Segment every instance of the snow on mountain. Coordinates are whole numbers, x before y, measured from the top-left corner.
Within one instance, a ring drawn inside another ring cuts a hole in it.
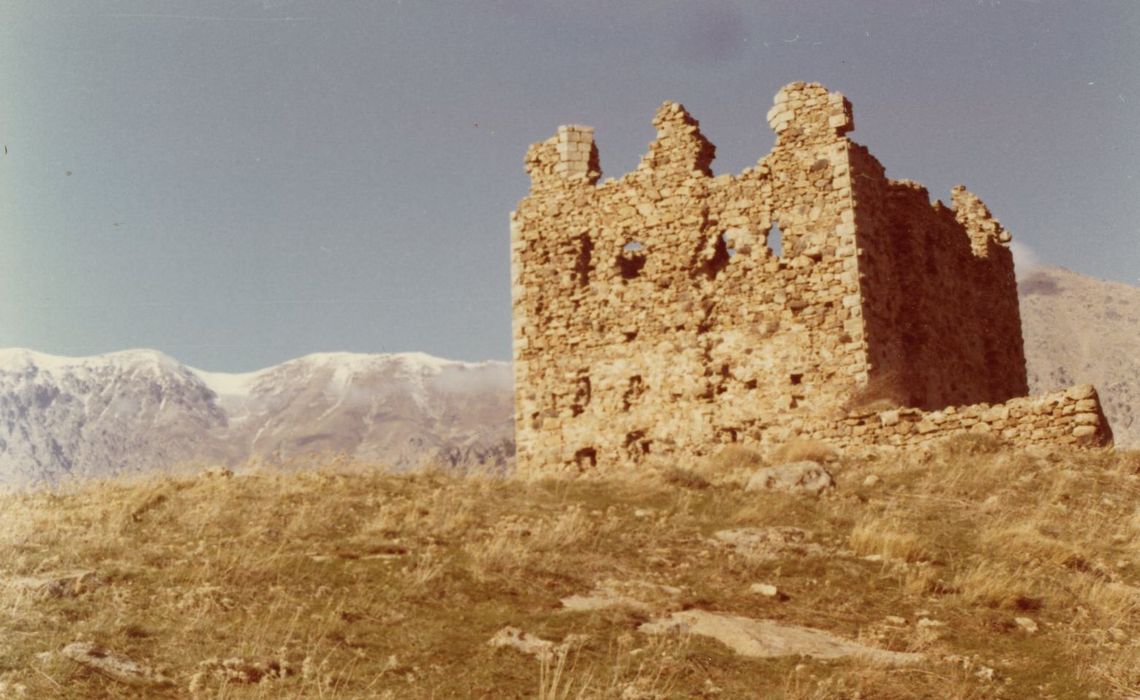
[[[448,361],[420,353],[373,355],[342,353],[313,354],[255,372],[232,374],[194,370],[154,350],[133,350],[90,357],[67,358],[21,349],[0,349],[0,486],[55,485],[75,477],[99,477],[166,469],[188,462],[236,463],[254,455],[275,455],[285,458],[312,452],[340,451],[406,469],[433,460],[456,466],[479,464],[504,465],[513,454],[511,373],[507,362],[468,363]]]

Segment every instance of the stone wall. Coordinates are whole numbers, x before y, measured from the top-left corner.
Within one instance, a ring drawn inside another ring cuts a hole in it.
[[[812,431],[810,436],[842,447],[871,444],[901,446],[913,446],[963,432],[988,433],[1016,446],[1043,446],[1103,447],[1112,445],[1111,429],[1103,413],[1095,387],[1081,384],[1066,391],[1039,396],[1015,398],[1003,403],[954,406],[928,412],[915,408],[900,408],[877,411],[854,412],[840,420]]]
[[[862,300],[872,377],[888,375],[901,392],[897,398],[907,405],[926,409],[980,402],[993,403],[1028,394],[1018,301],[1009,236],[978,198],[959,185],[952,192],[952,209],[930,199],[926,189],[915,182],[887,180],[882,165],[861,146],[852,147],[852,155],[856,199],[863,205],[856,208]]]
[[[656,136],[635,172],[600,183],[599,156],[590,127],[564,125],[548,140],[532,145],[525,156],[532,190],[511,215],[512,296],[518,463],[521,471],[613,469],[660,454],[680,459],[702,457],[731,442],[766,444],[833,429],[836,436],[847,436],[837,418],[878,377],[898,374],[913,391],[904,401],[923,408],[1006,399],[1024,391],[1025,373],[1017,320],[1017,305],[1006,235],[969,193],[955,193],[957,212],[929,203],[922,188],[886,180],[878,163],[844,135],[853,128],[851,104],[818,84],[792,83],[778,93],[767,120],[778,136],[770,154],[738,175],[713,176],[710,166],[716,150],[682,106],[666,101],[655,115]],[[912,256],[925,247],[937,274],[925,275]]]

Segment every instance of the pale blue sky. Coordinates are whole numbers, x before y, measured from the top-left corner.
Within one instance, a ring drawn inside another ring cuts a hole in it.
[[[507,214],[528,189],[521,161],[528,145],[570,122],[595,125],[606,177],[632,170],[653,136],[652,113],[665,98],[684,102],[719,149],[714,172],[736,172],[761,158],[773,141],[763,118],[778,87],[793,80],[821,81],[855,103],[855,140],[870,146],[892,177],[919,180],[939,199],[960,182],[981,196],[1016,238],[1044,262],[1134,284],[1140,283],[1140,2],[1019,0],[777,1],[499,1],[77,0],[0,0],[0,141],[9,151],[0,157],[0,344],[63,354],[90,354],[131,347],[153,347],[207,370],[246,371],[314,351],[388,352],[414,350],[461,359],[510,357]]]

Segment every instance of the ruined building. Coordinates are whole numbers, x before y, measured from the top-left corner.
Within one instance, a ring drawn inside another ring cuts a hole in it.
[[[598,184],[601,169],[591,127],[562,126],[551,139],[532,145],[525,156],[532,190],[511,215],[512,286],[517,448],[519,469],[611,469],[659,455],[682,459],[708,455],[730,442],[767,446],[801,435],[840,445],[913,444],[961,430],[989,431],[1017,444],[1110,445],[1112,436],[1092,386],[1029,399],[1010,237],[975,194],[956,186],[949,206],[931,200],[921,184],[886,178],[883,166],[863,147],[845,136],[853,127],[851,103],[818,84],[796,82],[781,88],[767,117],[777,143],[757,165],[736,175],[712,175],[714,148],[682,105],[666,101],[653,119],[658,135],[634,173]]]

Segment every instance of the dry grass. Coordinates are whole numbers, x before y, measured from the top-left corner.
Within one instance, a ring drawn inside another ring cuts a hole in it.
[[[231,477],[216,473],[139,482],[94,484],[70,493],[0,495],[0,698],[631,698],[715,697],[818,698],[1086,698],[1093,691],[1106,698],[1140,693],[1140,477],[1135,453],[1015,453],[973,437],[912,454],[878,453],[832,461],[839,488],[826,499],[744,492],[733,477],[766,463],[758,453],[733,448],[687,470],[659,467],[625,480],[531,480],[434,472],[396,475],[338,458],[315,470],[309,465],[265,466]],[[608,579],[677,587],[682,592],[654,603],[664,610],[695,607],[816,627],[894,650],[923,652],[927,661],[907,668],[878,667],[856,660],[746,659],[700,637],[647,637],[637,630],[651,613],[626,607],[578,612],[562,611],[558,599],[588,592]],[[64,644],[86,639],[163,669],[177,684],[169,689],[135,689],[84,669],[57,654]],[[722,528],[789,526],[811,531],[814,547],[764,560],[713,543],[711,534]],[[506,624],[566,646],[542,660],[487,646],[487,640]],[[44,577],[78,571],[95,572],[80,583],[43,594],[18,583],[21,577]],[[217,671],[231,657],[281,670],[251,684]],[[782,596],[765,599],[749,591],[756,581],[776,585]],[[1038,631],[1028,632],[1018,618],[1032,619]]]
[[[889,371],[881,373],[876,373],[863,385],[856,388],[842,406],[843,413],[862,412],[869,412],[887,410],[907,405],[908,401],[908,393],[906,389],[906,383],[900,373],[893,371]]]
[[[830,445],[821,441],[802,438],[796,438],[787,442],[774,451],[772,458],[773,462],[782,463],[804,461],[814,461],[820,463],[828,463],[834,461],[838,458],[838,451]]]
[[[916,533],[908,531],[901,517],[887,518],[876,516],[869,516],[859,520],[852,529],[848,539],[849,545],[855,553],[867,556],[876,556],[889,560],[898,560],[906,562],[915,562],[928,559],[929,555],[920,537]]]

